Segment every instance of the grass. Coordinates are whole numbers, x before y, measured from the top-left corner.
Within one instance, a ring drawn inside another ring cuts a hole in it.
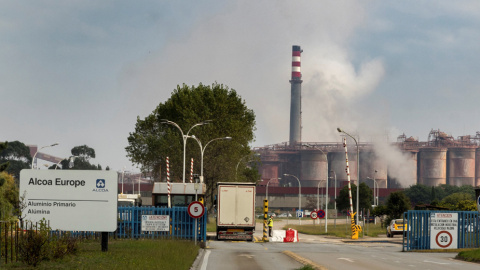
[[[338,237],[343,238],[350,238],[351,236],[350,224],[337,224],[335,228],[333,224],[329,224],[327,229],[328,233],[325,233],[325,227],[323,224],[319,225],[314,225],[309,222],[311,224],[300,225],[296,225],[290,224],[283,227],[284,230],[291,228],[297,230],[299,233],[315,235],[329,235]],[[380,226],[382,225],[378,223],[377,224],[369,223],[362,227],[363,233],[361,231],[359,234],[360,239],[363,235],[372,237],[376,237],[380,234],[385,234],[386,229]]]
[[[194,245],[194,242],[181,240],[109,240],[108,252],[102,252],[100,242],[83,242],[79,244],[79,250],[76,255],[69,256],[57,261],[43,261],[37,268],[29,267],[21,263],[10,263],[6,265],[2,265],[3,269],[185,269],[189,269],[192,265],[198,253],[199,247]]]
[[[216,232],[216,219],[214,218],[209,218],[207,224],[207,232]]]
[[[480,263],[480,249],[473,249],[471,250],[463,251],[459,252],[456,258],[459,259],[467,261],[472,262]]]

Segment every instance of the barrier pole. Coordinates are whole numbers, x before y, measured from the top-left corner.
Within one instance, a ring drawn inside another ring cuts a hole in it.
[[[264,201],[264,216],[263,233],[263,239],[262,239],[264,242],[267,241],[268,237],[267,236],[268,230],[267,232],[268,226],[267,227],[268,215],[268,201],[266,198]]]

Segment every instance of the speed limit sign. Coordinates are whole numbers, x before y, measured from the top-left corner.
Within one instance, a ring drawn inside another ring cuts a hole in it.
[[[446,212],[439,212],[435,213],[430,213],[430,249],[458,249],[458,224],[459,222],[458,213]]]
[[[190,216],[191,217],[196,219],[202,217],[204,214],[204,206],[201,202],[195,201],[194,201],[190,203],[187,209]]]
[[[313,219],[317,219],[317,212],[313,211],[312,213],[311,211],[310,217]]]

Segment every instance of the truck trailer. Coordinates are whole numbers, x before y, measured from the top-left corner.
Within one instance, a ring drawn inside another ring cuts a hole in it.
[[[230,182],[218,182],[217,187],[218,192],[217,199],[217,240],[243,240],[252,241],[255,228],[255,207],[256,183]]]

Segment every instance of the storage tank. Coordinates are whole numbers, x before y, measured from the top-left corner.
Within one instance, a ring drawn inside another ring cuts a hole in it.
[[[330,168],[328,169],[336,174],[337,184],[337,188],[341,188],[346,185],[348,181],[346,171],[346,157],[344,151],[334,151],[328,153]],[[348,155],[349,159],[349,163],[350,179],[352,183],[357,184],[357,170],[356,151]],[[334,186],[334,181],[331,181],[329,184],[330,188]],[[329,176],[335,176],[332,172]]]
[[[419,152],[418,163],[418,183],[423,184],[429,186],[437,186],[442,184],[446,184],[446,170],[447,164],[446,160],[447,154],[447,148],[421,148]]]
[[[327,177],[327,173],[328,167],[327,158],[321,151],[317,150],[302,150],[301,153],[301,179],[302,187],[317,187],[320,180],[321,181],[326,181]]]
[[[261,153],[261,166],[260,170],[261,178],[263,179],[267,179],[278,178],[279,176],[279,170],[278,170],[280,162],[279,156],[277,154],[270,152],[266,152],[268,153]]]
[[[476,148],[475,157],[475,186],[480,186],[480,148]]]
[[[387,163],[379,159],[373,151],[369,150],[360,150],[360,177],[361,181],[365,181],[372,189],[373,187],[373,180],[368,180],[367,178],[375,179],[376,183],[377,183],[379,188],[387,188]]]
[[[475,148],[449,148],[447,153],[448,163],[447,169],[448,171],[448,185],[461,186],[466,185],[475,186],[475,158],[476,154]]]

